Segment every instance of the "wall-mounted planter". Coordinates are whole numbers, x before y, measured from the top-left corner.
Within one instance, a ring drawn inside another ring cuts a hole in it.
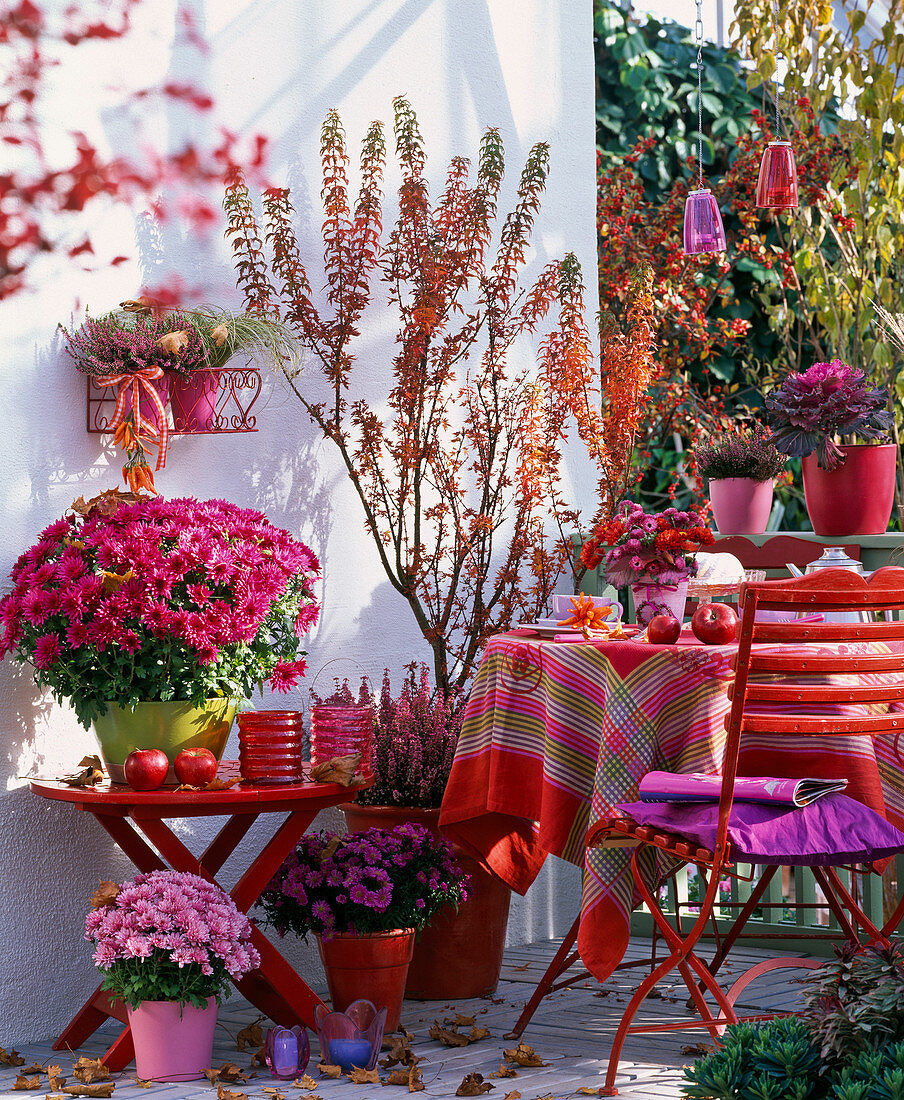
[[[214,370],[196,370],[186,379],[172,372],[167,373],[169,404],[170,434],[214,434],[258,431],[252,410],[261,393],[261,377],[259,369],[251,366],[237,367],[228,366]],[[108,433],[115,409],[118,386],[100,386],[93,377],[87,375],[87,429],[89,433]]]

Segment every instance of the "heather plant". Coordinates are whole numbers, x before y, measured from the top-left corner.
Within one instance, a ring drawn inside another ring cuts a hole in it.
[[[832,436],[857,437],[868,440],[886,439],[893,425],[893,415],[886,407],[888,392],[886,387],[868,389],[864,372],[835,359],[828,363],[815,363],[803,373],[790,373],[778,387],[765,395],[765,414],[772,431],[770,440],[778,449],[791,456],[803,457],[816,451],[818,466],[831,471],[843,463],[844,456]]]
[[[310,931],[326,940],[340,933],[362,934],[423,926],[445,905],[459,905],[467,896],[467,876],[455,864],[451,844],[417,824],[405,823],[392,829],[374,828],[342,837],[325,832],[305,834],[277,871],[257,903],[280,935],[290,932],[305,938]]]
[[[698,475],[709,480],[736,478],[746,478],[760,482],[772,480],[783,472],[788,457],[769,441],[769,432],[759,424],[727,432],[697,445],[693,457]]]
[[[102,987],[134,1010],[143,1001],[171,1001],[204,1009],[210,996],[220,1000],[230,990],[230,978],[239,978],[260,964],[258,952],[250,943],[251,925],[232,900],[220,887],[192,873],[163,870],[142,874],[123,884],[103,883],[92,899],[92,909],[85,921],[85,938],[94,943],[94,961],[103,973]]]
[[[114,491],[86,504],[80,497],[72,511],[43,530],[37,543],[21,555],[11,571],[12,589],[0,602],[0,653],[33,665],[35,683],[50,690],[58,701],[68,700],[85,728],[112,703],[131,708],[141,701],[188,700],[197,706],[213,696],[245,697],[266,678],[276,691],[289,691],[306,670],[299,639],[317,620],[319,610],[311,588],[320,566],[312,551],[258,512],[221,501],[120,498]]]
[[[81,325],[71,331],[60,325],[66,351],[74,361],[78,370],[94,377],[132,374],[155,367],[186,375],[192,368],[204,365],[205,351],[202,338],[182,311],[157,312],[149,309],[136,311],[122,309],[94,318],[89,315]]]
[[[539,617],[563,570],[572,570],[573,591],[583,570],[574,560],[571,538],[581,516],[567,497],[561,466],[566,436],[576,431],[596,468],[600,467],[600,391],[584,317],[581,267],[573,253],[549,263],[530,281],[524,275],[549,166],[549,146],[539,142],[528,153],[511,211],[496,222],[506,164],[503,143],[496,128],[483,133],[473,174],[467,158],[455,156],[434,196],[426,174],[426,154],[415,111],[401,96],[393,103],[395,147],[401,173],[397,217],[384,239],[382,193],[386,140],[381,122],[371,124],[363,141],[358,196],[349,195],[345,135],[337,112],[329,111],[321,131],[325,303],[317,301],[292,223],[294,212],[287,189],[265,190],[261,226],[242,176],[231,179],[225,201],[237,275],[248,312],[284,319],[319,366],[327,396],[322,401],[313,382],[289,382],[305,413],[338,452],[360,503],[375,552],[393,589],[405,600],[432,653],[435,684],[443,694],[468,682],[486,638],[519,617]],[[391,380],[372,403],[373,378],[359,360],[359,333],[383,325],[386,307],[398,321]],[[539,364],[529,364],[511,354],[520,337],[541,331],[548,314],[552,317],[539,344]]]

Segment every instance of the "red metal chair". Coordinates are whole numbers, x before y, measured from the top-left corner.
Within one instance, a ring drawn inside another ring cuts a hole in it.
[[[751,849],[732,841],[742,809],[734,803],[735,781],[745,745],[765,737],[860,737],[873,739],[901,734],[904,724],[904,623],[888,613],[904,611],[904,568],[882,568],[867,579],[848,570],[824,570],[802,578],[744,585],[740,594],[743,611],[725,746],[718,808],[712,807],[711,844],[701,846],[699,832],[683,833],[681,823],[691,824],[691,806],[631,805],[632,815],[603,819],[588,830],[587,847],[616,836],[640,841],[631,857],[637,887],[670,953],[643,979],[626,1008],[616,1032],[602,1095],[614,1096],[620,1054],[628,1033],[703,1027],[716,1039],[727,1024],[774,1015],[739,1017],[733,1008],[741,991],[760,974],[785,966],[817,966],[815,959],[769,959],[747,970],[725,992],[714,975],[756,906],[762,888],[759,883],[710,965],[695,952],[716,907],[721,877],[736,874],[736,863],[751,863]],[[866,805],[842,795],[835,795],[793,814],[830,815],[834,804],[852,814],[857,824],[838,837],[829,830],[817,840],[831,865],[810,866],[840,927],[840,935],[851,942],[882,942],[894,932],[904,915],[904,896],[881,928],[869,920],[835,868],[862,863],[864,872],[876,870],[876,856],[904,850],[904,837]],[[655,854],[665,874],[684,864],[694,864],[707,884],[700,910],[688,931],[672,925],[657,902],[657,884],[645,879],[642,869]],[[639,1008],[657,984],[676,969],[684,980],[698,1017],[648,1026],[631,1024]],[[876,622],[757,622],[759,610],[803,613],[869,611]],[[774,874],[779,863],[759,855],[756,861],[761,880]],[[876,848],[872,840],[850,839],[859,831],[869,837],[881,825],[888,847]],[[784,775],[779,755],[774,753],[770,775]],[[780,862],[789,866],[808,864],[807,859],[788,857]],[[663,819],[676,822],[669,831],[662,826]],[[804,774],[822,777],[818,767]]]

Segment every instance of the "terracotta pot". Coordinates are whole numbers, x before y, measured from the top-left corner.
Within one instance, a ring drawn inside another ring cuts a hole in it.
[[[326,974],[333,1011],[345,1011],[355,1000],[368,999],[378,1008],[384,1007],[388,1010],[385,1031],[390,1032],[398,1028],[408,969],[414,944],[415,929],[398,929],[387,932],[357,935],[339,934],[328,940],[317,937],[319,952]]]
[[[174,1081],[185,1081],[203,1078],[205,1070],[211,1066],[213,1042],[217,1016],[217,1003],[215,997],[210,997],[204,1010],[170,1001],[144,1001],[136,1009],[126,1008],[135,1051],[136,1073],[141,1080]]]
[[[816,535],[835,536],[881,534],[887,530],[894,501],[897,449],[895,444],[881,445],[844,445],[840,448],[845,456],[843,464],[832,472],[818,468],[815,454],[803,458],[802,467],[806,507]]]
[[[487,996],[495,992],[501,970],[511,891],[505,883],[453,843],[456,860],[471,879],[468,885],[469,897],[457,910],[450,906],[439,912],[417,938],[405,988],[405,996],[419,1000],[445,1000]],[[439,809],[392,806],[360,806],[354,802],[341,806],[350,832],[359,832],[371,827],[392,828],[407,821],[423,825],[439,837]]]
[[[226,746],[236,707],[236,699],[209,699],[204,707],[194,707],[186,701],[156,702],[141,702],[132,710],[108,702],[106,714],[94,720],[93,727],[108,774],[115,783],[125,783],[122,764],[133,749],[160,748],[166,753],[171,763],[183,748],[207,747],[219,760]],[[171,766],[165,783],[174,784],[178,781]]]
[[[760,482],[750,478],[726,478],[709,480],[709,491],[715,521],[720,534],[759,534],[765,532],[772,509],[774,483],[772,479]]]

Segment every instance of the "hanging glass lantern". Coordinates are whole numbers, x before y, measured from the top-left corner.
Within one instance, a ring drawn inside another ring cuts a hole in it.
[[[710,189],[704,187],[703,172],[702,73],[703,69],[702,51],[703,41],[702,0],[696,0],[697,14],[695,29],[697,48],[696,63],[698,82],[698,189],[689,191],[685,206],[683,236],[684,253],[689,255],[722,251],[726,246],[724,230],[718,205]]]
[[[688,255],[713,252],[724,250],[726,246],[724,230],[718,205],[710,189],[702,188],[690,191],[686,199],[684,219],[684,252]]]
[[[796,163],[791,143],[783,140],[775,140],[768,143],[763,153],[759,171],[755,202],[756,207],[767,209],[791,209],[799,207]],[[776,47],[775,90],[775,132],[778,136],[781,132],[780,111],[780,88],[778,76],[778,0],[774,0],[773,6]]]
[[[786,141],[774,141],[769,143],[764,151],[759,171],[756,193],[756,206],[760,208],[779,209],[798,208],[798,187],[796,163],[791,143]]]

